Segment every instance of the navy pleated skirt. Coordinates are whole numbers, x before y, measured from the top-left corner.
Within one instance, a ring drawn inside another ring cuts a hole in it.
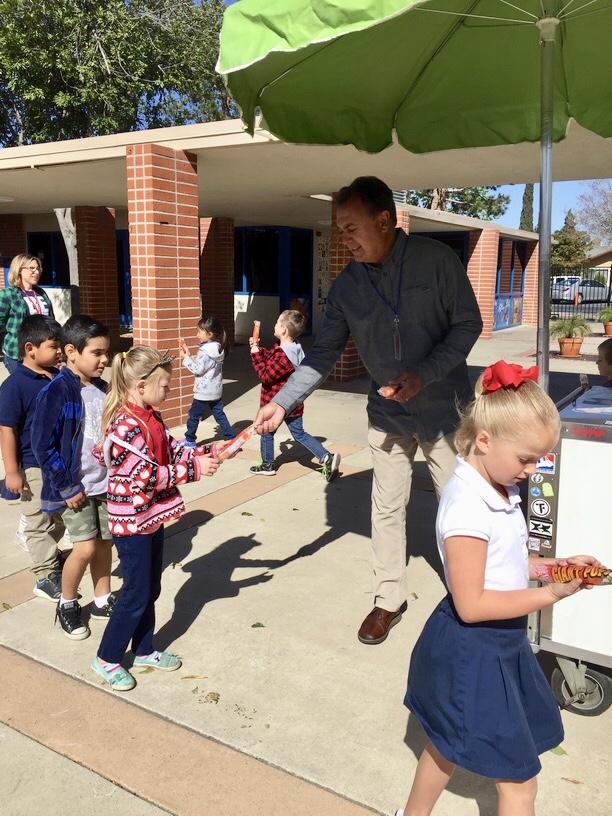
[[[411,657],[405,704],[418,718],[432,743],[446,760],[482,776],[503,780],[524,781],[536,775],[541,768],[538,755],[560,744],[564,735],[559,709],[548,683],[532,651],[526,636],[527,617],[474,624],[462,623],[448,595],[434,611],[425,626]]]

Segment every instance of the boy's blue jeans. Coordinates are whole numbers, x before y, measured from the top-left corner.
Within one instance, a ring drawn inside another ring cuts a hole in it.
[[[113,541],[118,551],[123,579],[123,591],[106,626],[98,652],[99,657],[110,663],[121,663],[131,639],[133,654],[143,656],[153,652],[153,634],[155,626],[155,603],[161,591],[161,583],[164,531],[163,526],[153,534],[139,534],[127,536],[113,536]]]
[[[303,417],[299,416],[293,419],[284,419],[293,438],[302,445],[309,451],[320,461],[328,452],[321,444],[320,442],[303,429]],[[274,433],[265,434],[260,437],[260,451],[262,462],[266,464],[272,463],[274,459]]]
[[[211,412],[218,424],[225,438],[229,439],[236,436],[236,432],[229,422],[224,412],[224,407],[222,399],[206,401],[202,400],[194,399],[188,413],[187,424],[185,439],[190,442],[196,442],[196,435],[199,422],[206,413]]]

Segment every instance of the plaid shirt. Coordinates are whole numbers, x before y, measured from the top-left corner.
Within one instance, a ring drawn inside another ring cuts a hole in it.
[[[0,290],[0,330],[5,329],[6,333],[2,347],[4,355],[18,360],[18,352],[17,333],[23,321],[30,313],[24,297],[20,288],[12,285]],[[34,291],[44,302],[48,310],[47,315],[54,318],[52,305],[46,293],[39,287],[35,286]]]
[[[285,384],[295,368],[279,344],[269,350],[260,347],[257,353],[251,355],[252,364],[262,383],[260,399],[260,407],[269,403]],[[286,418],[291,419],[301,416],[304,411],[304,405],[300,402]]]

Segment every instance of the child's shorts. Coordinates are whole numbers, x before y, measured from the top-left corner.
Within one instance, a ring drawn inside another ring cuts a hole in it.
[[[95,496],[88,496],[83,504],[76,509],[66,508],[62,511],[62,519],[73,543],[96,538],[107,540],[112,538],[108,524],[107,503],[106,494]]]

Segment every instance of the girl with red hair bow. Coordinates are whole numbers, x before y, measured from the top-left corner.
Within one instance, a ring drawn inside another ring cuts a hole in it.
[[[533,816],[540,760],[537,755],[558,745],[564,737],[557,703],[525,637],[528,613],[548,606],[583,589],[581,578],[529,589],[529,580],[536,580],[535,564],[581,564],[601,566],[592,556],[577,556],[564,560],[528,556],[528,534],[520,506],[518,482],[535,472],[537,461],[556,444],[560,428],[559,413],[550,398],[537,384],[537,367],[527,370],[501,361],[487,368],[476,384],[475,398],[463,416],[456,438],[457,468],[442,493],[436,523],[436,535],[449,593],[430,616],[412,654],[405,704],[419,719],[430,740],[420,759],[407,804],[395,816],[429,815],[457,765],[496,781],[500,815]]]

